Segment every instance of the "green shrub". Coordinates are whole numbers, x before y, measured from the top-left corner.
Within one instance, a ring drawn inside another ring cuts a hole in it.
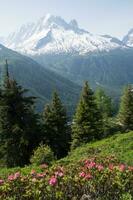
[[[34,152],[32,156],[31,157],[30,162],[34,165],[38,165],[45,164],[43,163],[49,164],[54,160],[55,160],[54,154],[49,146],[45,145],[42,145],[42,144],[35,150],[34,151]]]
[[[114,157],[108,157],[103,160],[94,157],[88,159],[82,160],[76,164],[72,164],[66,167],[60,166],[55,165],[51,167],[40,168],[41,172],[38,173],[36,170],[32,169],[30,173],[25,176],[18,172],[11,174],[5,179],[0,179],[0,200],[45,200],[77,200],[81,199],[106,200],[133,200],[133,166],[128,166],[124,164],[118,163]]]
[[[131,194],[127,193],[126,193],[122,195],[121,200],[132,200],[132,198]]]

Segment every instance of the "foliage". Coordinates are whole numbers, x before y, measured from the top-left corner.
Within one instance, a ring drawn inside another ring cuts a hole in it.
[[[103,137],[106,138],[111,136],[117,133],[118,132],[123,132],[121,125],[117,122],[117,118],[113,117],[107,117],[109,118],[104,118],[103,121],[103,126],[104,128],[103,133]]]
[[[55,92],[54,92],[52,100],[50,104],[46,106],[43,114],[44,128],[44,142],[49,145],[54,153],[54,155],[58,158],[64,157],[67,153],[69,149],[70,135],[69,129],[68,128],[66,111],[57,93]]]
[[[101,114],[96,104],[95,99],[93,92],[89,87],[88,82],[85,82],[81,95],[79,103],[76,110],[76,113],[73,120],[72,129],[72,149],[73,149],[78,146],[79,146],[84,143],[87,143],[94,140],[103,138],[102,137],[103,127],[102,118]]]
[[[124,93],[121,99],[121,101],[120,108],[118,116],[119,120],[122,125],[125,131],[126,130],[133,130],[133,87],[130,85],[129,85],[125,88]]]
[[[96,157],[91,158],[79,161],[76,165],[71,165],[66,167],[60,166],[54,166],[50,168],[41,168],[42,172],[38,173],[34,170],[31,171],[31,173],[24,176],[19,172],[11,174],[5,179],[0,179],[0,199],[6,199],[12,198],[22,200],[58,200],[73,200],[71,199],[79,200],[84,196],[88,196],[94,200],[110,200],[114,199],[117,200],[131,198],[133,197],[133,167],[122,164],[117,162],[115,158],[111,156],[111,157],[104,158],[104,161]]]
[[[35,150],[34,151],[33,155],[32,155],[30,160],[31,164],[39,166],[39,165],[47,163],[48,164],[50,164],[54,159],[55,161],[54,154],[50,148],[50,147],[46,145],[42,145],[42,144]]]
[[[3,82],[3,86],[1,90],[0,107],[0,140],[1,144],[0,151],[1,159],[2,163],[6,165],[7,167],[24,166],[24,165],[29,163],[29,159],[32,151],[37,146],[40,139],[39,132],[40,132],[39,119],[38,115],[33,111],[34,99],[33,97],[26,97],[25,94],[27,91],[17,84],[15,80],[11,80],[8,73],[7,63],[6,66],[6,71],[5,76]]]
[[[104,91],[104,90],[100,88],[96,88],[98,89],[95,91],[95,96],[97,105],[104,118],[111,117],[112,117],[113,112],[113,108],[112,101],[111,97],[107,96]]]

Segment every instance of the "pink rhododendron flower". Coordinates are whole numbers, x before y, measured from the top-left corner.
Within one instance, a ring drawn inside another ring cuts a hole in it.
[[[126,168],[124,164],[120,164],[122,165],[119,165],[119,170],[123,172]]]
[[[49,181],[49,184],[53,186],[57,184],[57,178],[54,176],[52,176]]]
[[[38,173],[36,176],[39,178],[42,178],[47,174],[43,173]]]
[[[20,177],[20,172],[16,172],[14,175],[14,179],[16,179]]]
[[[92,161],[87,165],[88,170],[89,169],[91,169],[95,167],[96,165],[96,163]]]
[[[15,180],[14,174],[13,176],[12,174],[8,176],[8,180],[11,181]]]
[[[85,176],[85,180],[86,178],[88,180],[93,178],[94,177],[90,174],[88,174]]]
[[[85,172],[82,172],[78,175],[81,177],[85,177],[86,173],[85,175]]]
[[[109,164],[109,169],[112,171],[114,169],[114,165],[113,164]]]
[[[1,186],[4,182],[4,180],[0,179],[0,184]]]
[[[63,172],[60,172],[59,171],[55,172],[56,177],[57,176],[62,177],[64,176]]]
[[[86,166],[87,165],[89,164],[89,160],[85,160],[84,162]]]
[[[133,166],[129,166],[128,169],[129,171],[133,171]]]
[[[96,168],[99,170],[97,171],[101,171],[105,168],[101,165],[96,165]]]

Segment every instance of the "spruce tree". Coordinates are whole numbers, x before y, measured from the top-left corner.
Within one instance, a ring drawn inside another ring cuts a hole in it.
[[[111,97],[107,96],[104,91],[103,89],[99,88],[97,88],[95,92],[96,103],[97,103],[98,108],[102,114],[104,118],[111,117],[112,117],[113,112],[113,108],[112,101]]]
[[[87,143],[94,140],[99,139],[102,137],[102,117],[98,109],[95,101],[95,97],[93,92],[90,88],[88,84],[88,82],[85,82],[81,95],[79,103],[76,110],[76,113],[73,120],[72,127],[72,144],[71,148],[73,149],[78,146],[79,146],[84,143]]]
[[[34,148],[38,145],[39,141],[39,126],[38,115],[34,113],[33,108],[34,102],[34,98],[32,97],[27,97],[25,94],[27,91],[17,84],[15,80],[11,80],[9,76],[8,69],[8,64],[6,63],[5,67],[5,71],[3,79],[3,83],[1,88],[0,109],[0,152],[2,161],[4,162],[7,167],[23,166],[29,162],[29,159]]]
[[[130,85],[128,85],[124,90],[123,97],[122,95],[120,106],[118,117],[120,124],[123,126],[124,130],[133,130],[133,87]]]
[[[50,104],[46,105],[43,115],[44,127],[45,131],[44,142],[45,142],[50,146],[53,151],[55,156],[58,158],[64,157],[67,153],[69,148],[70,134],[68,130],[67,119],[66,111],[57,93],[55,92],[54,92],[52,100]]]
[[[113,134],[113,133],[118,131],[119,127],[116,123],[115,120],[115,118],[113,118],[114,111],[114,107],[111,97],[109,97],[109,96],[105,94],[104,90],[100,88],[96,89],[95,93],[96,103],[102,115],[103,121],[103,136],[106,137]]]

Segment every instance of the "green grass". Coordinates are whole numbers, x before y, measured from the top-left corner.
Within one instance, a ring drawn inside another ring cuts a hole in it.
[[[124,163],[129,165],[133,165],[133,131],[131,132],[122,134],[118,134],[106,139],[104,139],[100,141],[95,142],[86,144],[76,149],[63,159],[57,161],[53,164],[65,164],[63,165],[75,164],[80,160],[87,159],[87,158],[96,156],[101,157],[106,157],[110,155],[112,155],[116,156],[121,163]],[[19,171],[24,175],[28,174],[33,169],[34,169],[39,172],[40,170],[40,168],[35,166],[29,165],[31,166],[27,166],[24,168],[11,168],[13,169],[1,168],[0,171],[0,177],[3,177],[8,176],[8,175],[17,171]]]
[[[129,165],[133,165],[133,131],[131,132],[122,134],[118,134],[106,139],[103,139],[103,140],[91,143],[89,143],[80,147],[76,149],[72,152],[65,158],[57,162],[59,163],[63,163],[65,164],[74,163],[80,160],[85,159],[89,157],[97,156],[102,157],[112,155],[116,156],[121,163],[125,163]]]

